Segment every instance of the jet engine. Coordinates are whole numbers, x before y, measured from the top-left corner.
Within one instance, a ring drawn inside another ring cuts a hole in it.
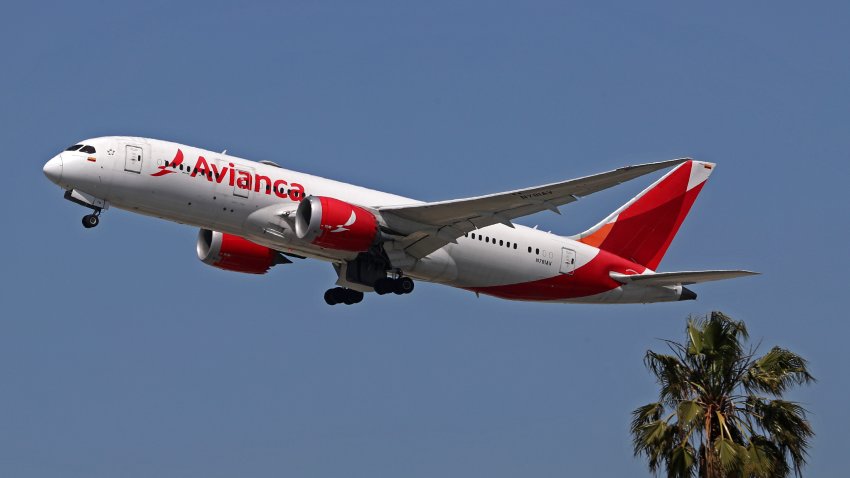
[[[296,211],[295,224],[296,236],[300,239],[325,248],[339,250],[358,252],[366,252],[374,242],[378,233],[378,222],[373,213],[361,207],[331,197],[311,196],[301,201]]]
[[[254,274],[265,274],[272,266],[289,261],[278,252],[269,248],[252,242],[238,236],[205,229],[200,229],[196,248],[198,257],[204,263],[224,270]]]

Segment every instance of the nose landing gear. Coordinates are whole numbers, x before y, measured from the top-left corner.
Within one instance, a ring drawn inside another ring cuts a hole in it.
[[[64,196],[65,199],[92,210],[93,212],[82,217],[82,225],[87,229],[95,227],[99,224],[99,216],[102,211],[109,208],[109,204],[106,200],[98,198],[78,190],[66,190]]]
[[[100,211],[94,212],[96,213],[85,215],[82,219],[82,223],[83,227],[88,228],[86,229],[96,227],[99,223],[99,217]]]

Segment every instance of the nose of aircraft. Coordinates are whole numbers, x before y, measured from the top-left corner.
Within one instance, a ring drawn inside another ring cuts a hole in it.
[[[43,171],[46,177],[53,182],[58,184],[61,179],[62,175],[63,165],[62,161],[61,154],[59,154],[49,160],[43,167]]]

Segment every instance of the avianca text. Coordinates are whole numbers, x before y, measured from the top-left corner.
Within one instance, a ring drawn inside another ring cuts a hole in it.
[[[305,190],[302,184],[290,183],[283,179],[272,179],[271,177],[246,171],[240,169],[231,162],[226,166],[218,164],[214,161],[208,162],[203,156],[199,156],[194,167],[187,167],[191,177],[196,177],[200,174],[210,182],[214,181],[220,185],[226,177],[230,186],[234,186],[240,189],[251,190],[255,192],[263,192],[268,195],[274,194],[281,199],[288,198],[293,201],[301,201],[305,196]],[[156,177],[177,172],[175,170],[183,165],[184,157],[182,152],[179,148],[172,161],[158,167],[159,171],[150,175]]]

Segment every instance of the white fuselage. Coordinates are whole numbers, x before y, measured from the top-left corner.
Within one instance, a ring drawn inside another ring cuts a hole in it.
[[[72,150],[60,153],[61,171],[55,182],[65,189],[79,191],[121,209],[242,237],[276,250],[337,263],[356,258],[356,253],[324,248],[299,240],[283,216],[294,211],[305,196],[327,196],[369,208],[416,204],[416,200],[219,153],[165,141],[133,137],[104,137],[85,141],[96,149],[95,155]],[[514,228],[499,224],[477,230],[438,250],[403,270],[404,274],[418,279],[516,299],[582,302],[646,302],[677,299],[681,289],[624,287],[607,277],[576,273],[604,253],[595,247],[560,236],[518,225]],[[546,287],[569,288],[571,279],[580,293],[546,293]],[[624,273],[642,273],[646,269],[618,263],[618,270]],[[505,291],[517,284],[523,290],[515,294]],[[250,181],[252,188],[237,187],[238,181]],[[199,161],[208,166],[199,173],[195,168]],[[174,166],[178,149],[182,155],[179,167]],[[544,282],[558,277],[558,284],[546,286]],[[538,284],[525,291],[521,285]]]

